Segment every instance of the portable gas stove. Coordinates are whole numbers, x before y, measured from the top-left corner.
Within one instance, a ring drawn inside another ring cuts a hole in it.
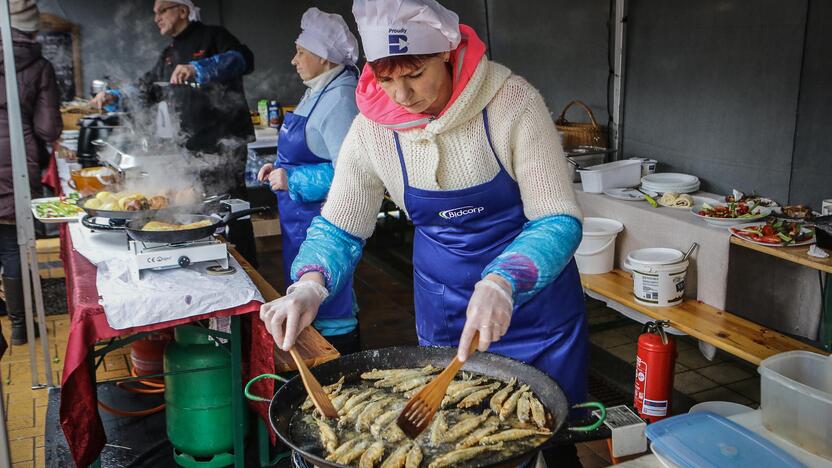
[[[229,265],[227,245],[213,237],[207,237],[196,241],[177,244],[152,243],[130,240],[128,242],[131,255],[131,273],[134,278],[141,278],[141,272],[145,270],[158,270],[174,268],[184,268],[197,263],[211,263],[208,267],[209,274],[231,274],[237,270]]]

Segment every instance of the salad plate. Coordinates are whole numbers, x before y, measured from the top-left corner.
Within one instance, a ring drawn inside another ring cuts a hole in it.
[[[815,237],[814,230],[799,222],[786,221],[772,218],[765,222],[759,222],[743,224],[729,228],[730,233],[734,236],[755,244],[773,247],[788,247],[808,245],[815,243]]]
[[[771,209],[752,204],[750,205],[743,202],[735,203],[722,203],[714,204],[706,203],[696,204],[691,208],[691,212],[696,216],[702,219],[709,224],[718,227],[729,227],[745,223],[762,220],[771,214]]]

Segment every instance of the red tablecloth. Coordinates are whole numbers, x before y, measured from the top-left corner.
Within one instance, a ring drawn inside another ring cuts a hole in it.
[[[253,301],[245,305],[194,317],[124,330],[114,330],[108,325],[103,308],[99,305],[96,284],[96,267],[71,247],[72,243],[65,224],[61,229],[61,256],[66,276],[67,304],[71,322],[64,364],[60,410],[60,422],[75,462],[79,466],[86,466],[95,460],[106,443],[106,437],[97,406],[88,355],[91,347],[98,341],[139,332],[158,330],[211,317],[240,315],[259,311],[260,302]],[[256,375],[274,372],[274,357],[271,338],[260,320],[243,317],[243,384]],[[265,379],[256,384],[254,390],[257,395],[272,395],[274,391],[273,380]],[[261,404],[250,405],[261,416],[269,427],[267,405]]]

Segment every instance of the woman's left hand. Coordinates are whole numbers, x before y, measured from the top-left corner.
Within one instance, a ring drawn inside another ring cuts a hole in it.
[[[479,341],[478,348],[479,352],[485,352],[492,342],[499,341],[509,328],[513,307],[513,300],[511,294],[511,285],[501,276],[494,274],[490,274],[476,284],[467,309],[467,316],[460,340],[458,351],[458,358],[463,362],[468,359],[470,343],[476,331],[479,331]]]
[[[288,186],[287,173],[285,169],[281,168],[278,168],[273,170],[269,173],[268,177],[270,184],[271,190],[288,190]]]

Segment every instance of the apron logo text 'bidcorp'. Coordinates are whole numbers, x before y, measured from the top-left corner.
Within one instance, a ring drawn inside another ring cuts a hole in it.
[[[408,38],[406,34],[407,30],[405,28],[397,29],[390,28],[388,34],[389,54],[404,54],[408,52]]]
[[[439,212],[439,216],[445,219],[451,219],[472,214],[477,214],[481,213],[486,209],[483,207],[465,206]]]

